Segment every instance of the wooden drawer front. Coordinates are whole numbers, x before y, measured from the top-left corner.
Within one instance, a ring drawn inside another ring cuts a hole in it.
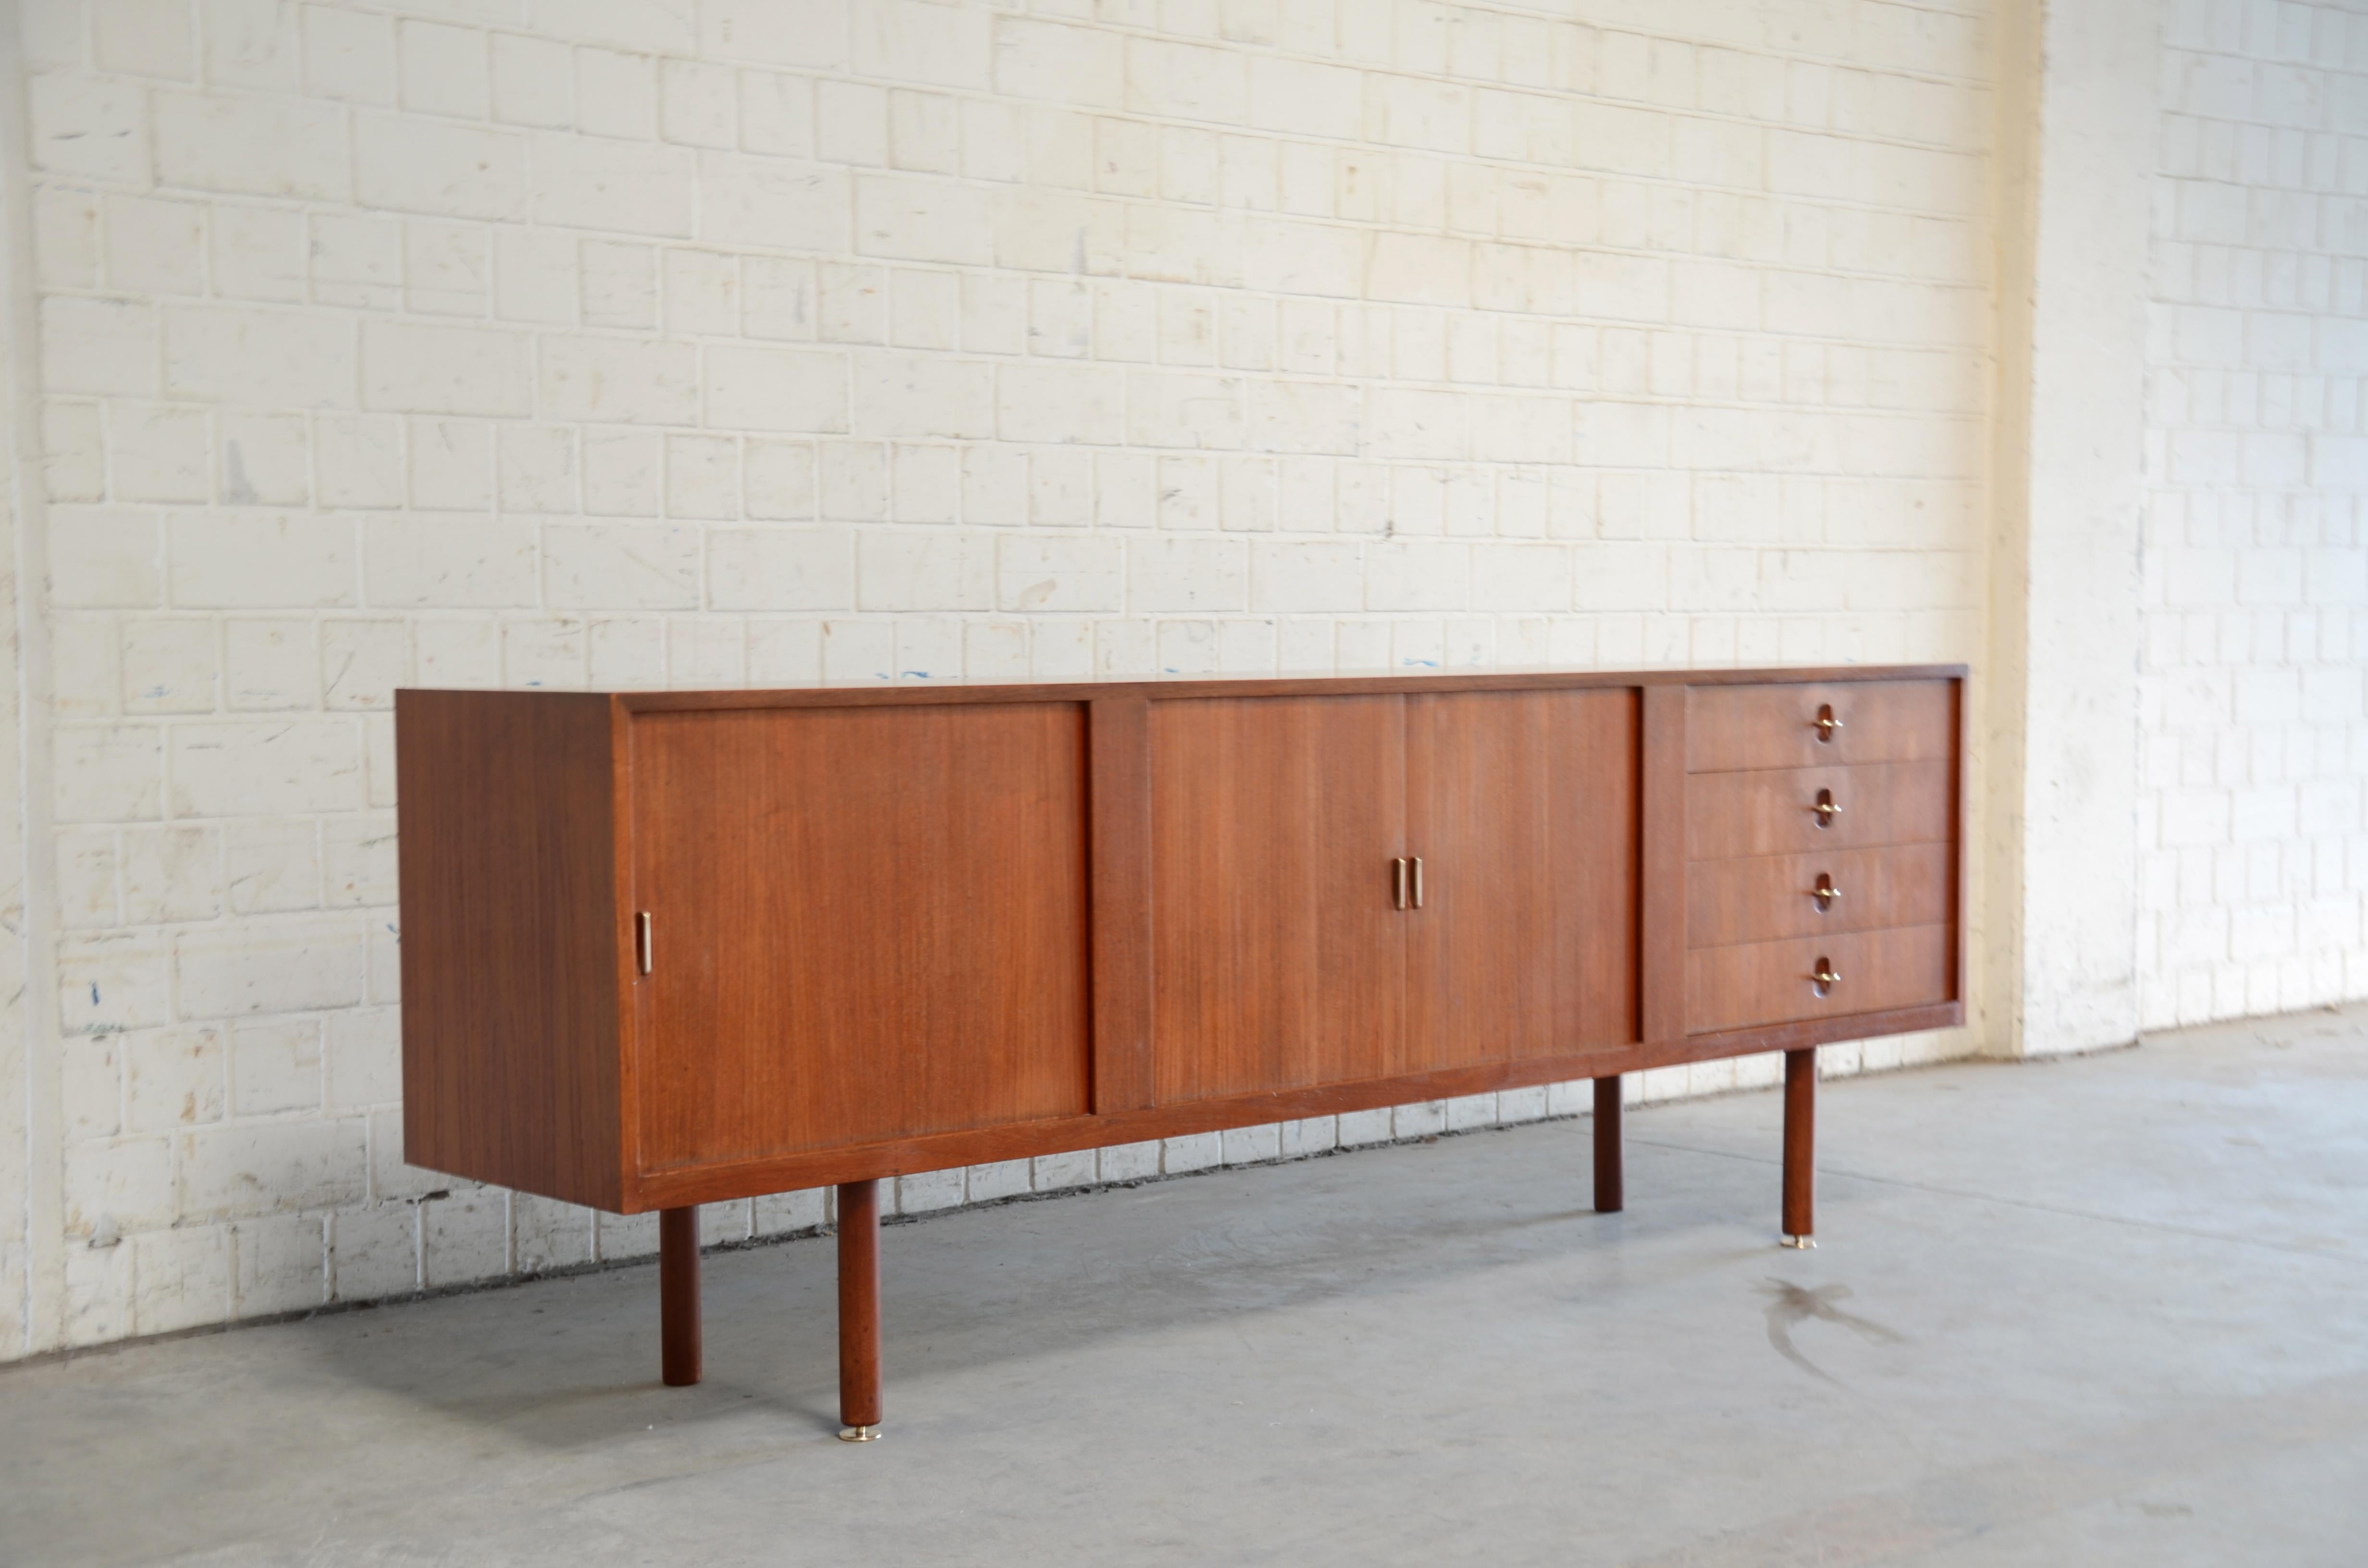
[[[1918,762],[1693,775],[1687,778],[1687,858],[1696,860],[1822,852],[1850,848],[1947,841],[1952,814],[1952,765],[1947,759]],[[1816,807],[1823,790],[1839,809],[1822,828]]]
[[[1687,1028],[1695,1034],[1941,1003],[1950,999],[1952,937],[1948,925],[1930,926],[1695,949],[1687,956]],[[1820,997],[1812,978],[1822,957],[1840,978]]]
[[[1693,773],[1768,768],[1793,768],[1860,763],[1941,760],[1952,756],[1957,730],[1953,682],[1937,680],[1696,687],[1690,692],[1687,729],[1687,767]],[[1822,732],[1816,722],[1827,708],[1839,727]]]
[[[1946,924],[1951,916],[1950,854],[1947,844],[1930,843],[1881,848],[1695,862],[1687,870],[1688,947],[1698,949],[1888,928]],[[1822,876],[1839,892],[1823,906],[1813,894]]]

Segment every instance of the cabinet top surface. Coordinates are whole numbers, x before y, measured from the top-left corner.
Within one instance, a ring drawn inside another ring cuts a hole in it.
[[[1227,676],[1207,674],[1107,676],[1039,682],[959,679],[844,681],[739,687],[664,685],[591,690],[534,687],[405,688],[402,691],[614,700],[632,712],[752,707],[1092,699],[1140,694],[1169,699],[1202,696],[1276,696],[1367,693],[1376,694],[1656,686],[1717,686],[1964,678],[1968,667],[1960,664],[1691,669],[1680,666],[1638,671],[1534,668],[1462,671],[1388,670],[1338,674]]]

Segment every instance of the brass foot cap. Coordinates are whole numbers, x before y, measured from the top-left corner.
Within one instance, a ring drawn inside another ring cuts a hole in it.
[[[1816,1244],[1814,1238],[1809,1236],[1786,1234],[1782,1237],[1780,1244],[1785,1247],[1804,1250],[1814,1249]]]
[[[881,1436],[881,1427],[877,1425],[865,1426],[853,1426],[841,1428],[837,1435],[840,1441],[854,1443],[876,1441]]]

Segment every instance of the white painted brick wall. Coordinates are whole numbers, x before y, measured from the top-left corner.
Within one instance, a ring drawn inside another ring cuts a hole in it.
[[[54,984],[63,1051],[63,1339],[75,1343],[650,1252],[655,1227],[450,1182],[400,1160],[390,693],[400,684],[585,686],[1306,669],[1968,660],[1981,655],[1988,322],[1987,7],[1942,3],[1440,5],[1421,0],[1045,0],[1030,11],[888,0],[427,1],[26,0],[53,673]],[[905,1210],[1581,1110],[1582,1093],[1557,1087],[904,1179]],[[714,1209],[712,1240],[819,1224],[820,1194]],[[1668,1068],[1633,1085],[1642,1099],[1774,1081],[1764,1061]],[[1830,1072],[1964,1051],[1960,1032],[1829,1051]],[[2297,673],[2292,707],[2341,700]]]
[[[2276,1011],[2368,995],[2368,8],[2213,0],[2176,0],[2169,6],[2150,302],[2142,846],[2141,1008],[2149,1028]]]

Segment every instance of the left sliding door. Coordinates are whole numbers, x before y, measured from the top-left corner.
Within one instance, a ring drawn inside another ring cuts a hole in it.
[[[654,1172],[1087,1112],[1090,1085],[1085,712],[1076,703],[975,703],[645,712],[632,720],[633,901],[650,917],[649,972],[639,981],[642,1167]]]

